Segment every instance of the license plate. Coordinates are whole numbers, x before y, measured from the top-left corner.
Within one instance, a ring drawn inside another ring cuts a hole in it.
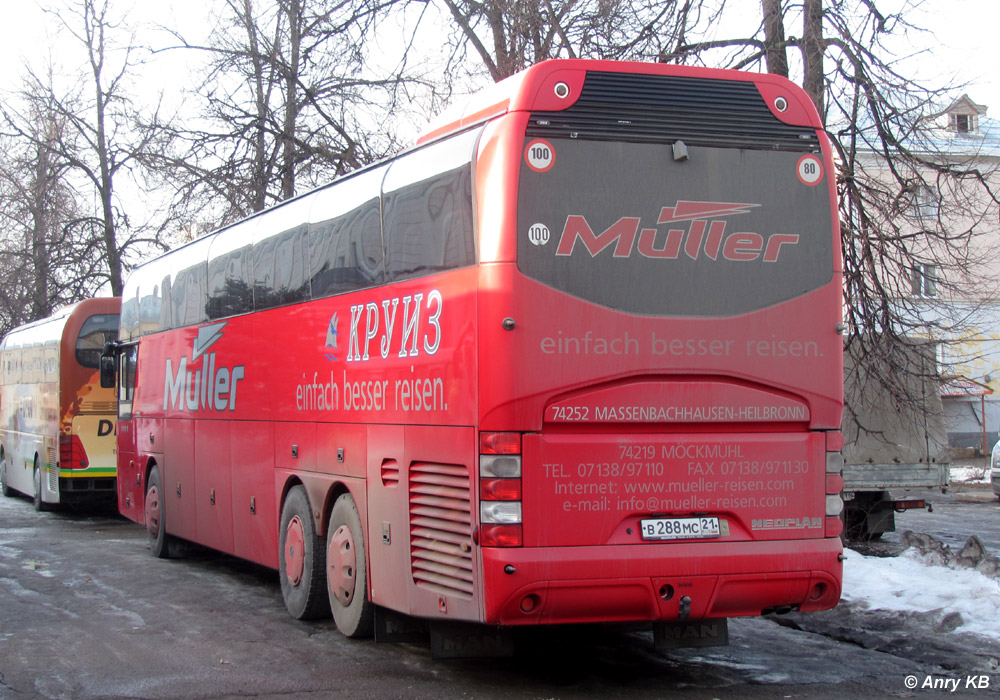
[[[645,540],[667,540],[690,539],[712,538],[720,536],[720,522],[718,517],[694,517],[690,518],[675,518],[645,519],[640,521],[641,536]]]

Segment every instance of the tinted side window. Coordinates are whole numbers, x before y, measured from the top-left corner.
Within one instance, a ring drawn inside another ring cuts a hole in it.
[[[383,234],[385,239],[387,280],[392,281],[475,264],[471,163],[480,130],[473,130],[408,154],[392,163],[383,185]]]
[[[377,197],[338,217],[310,225],[309,238],[312,296],[317,298],[381,284],[383,277],[383,249],[379,203]]]
[[[309,281],[306,270],[306,235],[307,227],[302,225],[280,234],[263,239],[253,246],[253,261],[254,275],[253,296],[254,308],[259,310],[306,300],[310,297]]]
[[[206,280],[204,261],[180,271],[174,276],[170,286],[172,303],[171,308],[171,320],[170,329],[200,323],[206,320],[205,299]]]
[[[140,311],[144,308],[149,315],[143,318],[141,326],[130,337],[200,323],[207,320],[206,305],[207,288],[206,255],[210,242],[210,238],[202,238],[175,251],[162,259],[134,271],[132,276],[137,276],[138,292],[128,291],[130,298],[139,297]],[[157,291],[159,292],[161,301],[157,302]]]
[[[95,369],[100,368],[100,357],[105,343],[116,341],[118,337],[119,315],[108,314],[91,316],[84,323],[77,338],[75,353],[77,362],[84,367]]]
[[[208,317],[214,319],[253,311],[253,292],[251,284],[252,277],[250,260],[251,246],[247,245],[210,259],[208,265]]]
[[[387,272],[390,281],[407,278],[470,265],[474,263],[471,166],[464,166],[449,172],[440,174],[386,195],[385,206]]]

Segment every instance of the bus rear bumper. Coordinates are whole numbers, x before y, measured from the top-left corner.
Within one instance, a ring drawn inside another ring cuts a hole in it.
[[[116,477],[91,477],[83,478],[79,477],[69,478],[59,477],[59,502],[67,504],[92,505],[99,505],[114,504],[117,499],[117,482]]]
[[[842,545],[838,538],[766,542],[662,544],[592,547],[482,549],[485,624],[513,625],[648,621],[669,621],[754,616],[769,612],[822,610],[834,607],[840,599],[842,574]]]

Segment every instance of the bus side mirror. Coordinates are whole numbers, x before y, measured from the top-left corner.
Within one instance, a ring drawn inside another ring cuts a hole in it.
[[[100,384],[102,388],[113,388],[116,384],[116,355],[113,343],[106,343],[103,351],[100,357]]]

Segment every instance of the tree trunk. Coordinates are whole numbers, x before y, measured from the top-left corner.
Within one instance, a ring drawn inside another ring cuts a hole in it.
[[[826,120],[825,105],[825,83],[823,62],[825,50],[823,35],[823,13],[822,0],[804,0],[804,20],[802,44],[803,67],[804,73],[803,88],[813,101],[824,124]]]
[[[765,40],[765,52],[767,72],[789,78],[788,64],[783,23],[782,0],[762,0],[763,21]]]
[[[34,176],[31,183],[30,204],[32,222],[31,241],[31,255],[33,267],[33,285],[30,314],[32,319],[44,318],[50,315],[52,310],[49,295],[48,283],[50,274],[50,257],[47,236],[51,224],[49,214],[48,194],[50,187],[50,154],[47,145],[39,145],[34,148],[37,154]],[[47,135],[46,140],[52,137]]]
[[[96,120],[96,141],[94,145],[99,161],[99,173],[98,190],[101,201],[103,224],[102,234],[112,294],[120,297],[123,289],[123,274],[120,252],[118,248],[115,215],[113,204],[113,178],[109,147],[107,141],[106,120],[109,97],[103,86],[103,74],[105,53],[104,23],[106,6],[99,12],[94,0],[87,0],[84,10],[86,14],[87,45],[94,81]]]
[[[282,139],[281,199],[285,200],[295,196],[295,180],[296,156],[295,139],[298,108],[297,90],[299,75],[301,28],[304,0],[289,0],[287,6],[289,41],[289,58],[285,70],[285,108]]]

